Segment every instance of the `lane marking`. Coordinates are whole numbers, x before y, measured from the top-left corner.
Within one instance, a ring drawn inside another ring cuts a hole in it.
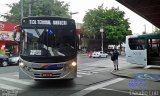
[[[94,71],[90,71],[93,72],[104,72],[108,70],[109,69],[98,69]]]
[[[4,76],[9,75],[19,74],[19,72],[13,72],[11,73],[4,73],[0,74],[0,76],[6,75]]]
[[[107,69],[102,68],[104,69],[99,68],[95,68],[91,70],[83,70],[85,69],[81,70],[76,70],[79,72],[98,72],[107,71]]]
[[[123,91],[114,89],[104,88],[98,88],[104,90],[109,90],[118,92],[130,94],[130,92]]]
[[[77,72],[84,72],[82,73],[87,72],[88,74],[88,71],[82,70],[77,70]]]
[[[22,80],[15,79],[4,77],[0,77],[1,80],[4,80],[12,82],[21,84],[26,85],[33,85],[33,83]]]
[[[96,71],[92,72],[90,73],[100,73],[98,72],[94,72]]]
[[[87,75],[91,75],[91,73],[89,73],[77,72],[78,75],[84,74]]]
[[[17,74],[12,76],[19,77],[19,75]]]
[[[113,79],[109,81],[106,81],[106,82],[95,85],[89,87],[82,90],[71,95],[69,96],[83,96],[91,92],[100,88],[102,88],[108,86],[112,84],[114,84],[121,81],[125,79],[126,78],[115,78],[117,79]]]
[[[84,77],[82,75],[78,75],[77,73],[77,77]]]
[[[145,95],[147,94],[143,94],[142,92],[142,94],[138,93],[134,92],[136,93],[132,92],[128,92],[119,90],[106,88],[101,88],[99,89],[105,90],[109,90],[117,92],[126,93],[132,95]],[[149,95],[147,95],[147,96],[148,96]]]
[[[11,90],[24,90],[21,88],[15,87],[3,84],[0,84],[0,88],[2,89]]]

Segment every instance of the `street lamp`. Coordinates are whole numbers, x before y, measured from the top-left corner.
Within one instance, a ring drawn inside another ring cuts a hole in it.
[[[104,29],[102,28],[100,28],[101,36],[102,39],[101,44],[102,42],[101,48],[102,53],[103,51],[103,35]]]
[[[78,12],[70,12],[71,17],[72,19],[72,15],[80,13]]]
[[[23,0],[20,0],[21,4],[21,21],[23,17]]]

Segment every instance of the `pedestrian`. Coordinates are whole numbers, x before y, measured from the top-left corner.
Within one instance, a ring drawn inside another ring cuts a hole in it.
[[[111,59],[113,62],[114,66],[114,70],[119,70],[118,67],[118,56],[119,54],[117,50],[118,49],[114,49],[112,54]]]
[[[92,52],[93,54],[92,50],[90,50],[89,57],[92,58]]]

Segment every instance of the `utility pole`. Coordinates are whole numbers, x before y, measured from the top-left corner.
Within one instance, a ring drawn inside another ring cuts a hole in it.
[[[146,34],[146,24],[144,24],[144,32],[141,34]]]
[[[31,0],[29,0],[29,16],[31,16],[31,2],[32,4]]]
[[[23,17],[23,0],[19,1],[21,2],[21,21]]]
[[[104,29],[102,28],[104,27],[100,28],[101,36],[101,41],[102,39],[101,44],[101,50],[103,53],[103,35]]]
[[[144,31],[146,34],[146,24],[144,25],[144,29],[145,31]]]

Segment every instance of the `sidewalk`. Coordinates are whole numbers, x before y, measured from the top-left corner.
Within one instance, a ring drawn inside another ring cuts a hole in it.
[[[154,69],[156,68],[152,69],[154,68],[150,69],[146,69],[142,66],[130,64],[130,66],[121,68],[121,69],[117,71],[115,70],[111,71],[111,73],[117,76],[135,79],[140,79],[149,80],[156,81],[160,81],[160,69]],[[120,67],[122,64],[119,64]]]
[[[121,55],[119,57],[119,69],[120,70],[116,71],[112,69],[113,67],[113,63],[110,59],[110,57],[109,55],[107,59],[100,60],[96,62],[90,63],[90,66],[96,66],[109,68],[111,69],[111,73],[117,76],[128,78],[140,79],[149,80],[156,81],[160,81],[160,69],[152,69],[154,68],[150,69],[152,68],[148,69],[145,69],[144,66],[133,64],[129,64],[131,63],[126,62],[126,60],[125,56]],[[81,55],[88,55],[86,54],[78,54]]]

